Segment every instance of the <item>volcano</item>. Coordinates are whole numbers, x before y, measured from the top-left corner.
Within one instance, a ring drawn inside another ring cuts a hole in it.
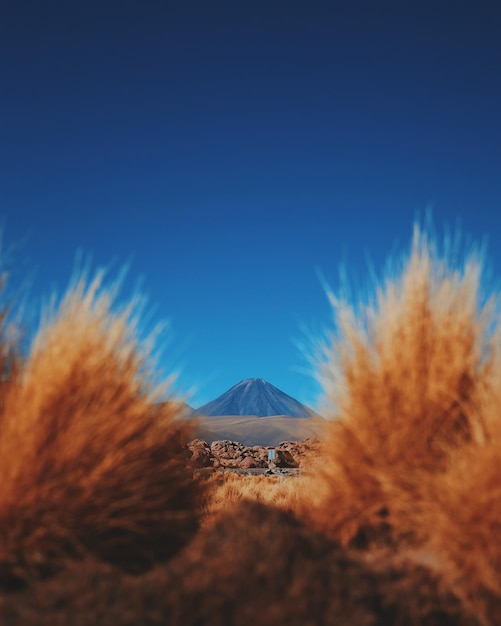
[[[298,418],[307,418],[313,416],[314,412],[298,401],[261,378],[249,378],[240,382],[215,399],[197,409],[194,414],[202,416],[250,416],[265,417],[283,415]]]

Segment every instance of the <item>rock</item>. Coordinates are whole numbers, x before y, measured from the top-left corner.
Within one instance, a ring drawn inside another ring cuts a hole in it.
[[[194,449],[192,456],[189,460],[189,464],[195,469],[199,469],[213,466],[212,464],[210,452],[204,449]]]
[[[276,448],[275,451],[275,455],[274,466],[277,468],[296,468],[300,465],[296,461],[291,453],[287,450]]]
[[[246,449],[249,449],[244,445],[237,442],[226,440],[216,441],[212,443],[210,448],[213,455],[220,458],[233,459],[239,458]]]
[[[229,440],[214,441],[211,445],[200,439],[196,439],[189,443],[186,449],[189,463],[194,469],[200,469],[208,467],[217,468],[243,469],[268,468],[268,448],[261,446],[248,447],[238,442]],[[275,449],[275,461],[272,467],[284,469],[302,467],[308,455],[317,456],[320,448],[320,441],[313,439],[309,439],[299,442],[283,441]]]
[[[244,469],[262,468],[266,468],[268,465],[266,461],[256,458],[252,456],[246,456],[240,464],[240,467]]]
[[[210,451],[210,447],[209,444],[205,441],[201,439],[195,439],[188,443],[188,449],[192,450],[200,448],[209,449]]]
[[[302,441],[286,441],[282,442],[277,446],[277,450],[282,450],[291,454],[296,464],[294,467],[303,467],[308,461],[308,457],[313,458],[319,456],[321,445],[319,439],[309,438]]]
[[[191,457],[188,461],[191,466],[196,469],[211,467],[212,463],[211,451],[209,445],[204,441],[200,439],[196,439],[188,444],[188,449],[192,453]]]

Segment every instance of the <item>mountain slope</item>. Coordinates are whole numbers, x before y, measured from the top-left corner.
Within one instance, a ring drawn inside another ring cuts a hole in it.
[[[298,418],[312,417],[313,413],[310,409],[261,378],[251,378],[242,381],[232,387],[220,396],[196,410],[196,415],[211,416],[241,416],[245,415],[263,417],[282,415]]]

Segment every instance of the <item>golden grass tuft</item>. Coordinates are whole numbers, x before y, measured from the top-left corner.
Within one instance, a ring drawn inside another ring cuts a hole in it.
[[[327,349],[321,373],[331,420],[325,430],[323,479],[328,487],[328,495],[317,511],[317,521],[334,533],[343,543],[365,547],[373,542],[387,544],[399,538],[414,540],[421,532],[415,516],[430,479],[446,472],[453,452],[485,437],[486,428],[480,407],[482,399],[488,391],[490,377],[499,352],[497,337],[493,329],[493,301],[484,302],[481,290],[481,261],[472,253],[458,269],[447,255],[440,256],[430,239],[416,227],[411,252],[399,276],[392,276],[377,290],[375,301],[357,310],[344,301],[333,299],[337,322],[337,331]]]
[[[82,279],[70,289],[56,311],[49,311],[32,345],[28,358],[16,374],[10,377],[0,418],[0,585],[6,588],[19,586],[58,570],[68,558],[79,558],[90,552],[129,571],[140,571],[176,552],[196,531],[201,485],[193,480],[183,457],[183,446],[191,435],[191,425],[177,421],[176,403],[157,403],[159,396],[150,376],[148,355],[138,342],[132,305],[118,313],[113,311],[113,291],[102,289],[99,275],[89,286]]]

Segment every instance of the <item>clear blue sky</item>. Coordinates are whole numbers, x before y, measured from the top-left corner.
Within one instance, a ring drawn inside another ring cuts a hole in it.
[[[414,219],[431,206],[436,227],[459,225],[475,241],[487,237],[489,262],[496,276],[501,273],[501,10],[496,2],[424,1],[235,2],[64,0],[3,0],[0,9],[0,217],[4,225],[4,246],[15,246],[13,281],[30,281],[29,300],[34,310],[54,290],[63,291],[71,277],[78,251],[92,255],[93,267],[110,266],[112,278],[124,263],[131,263],[123,295],[141,279],[153,320],[170,320],[162,366],[166,373],[179,369],[179,389],[195,389],[194,407],[210,400],[243,378],[260,376],[306,404],[314,404],[319,388],[303,370],[309,365],[296,344],[306,326],[315,332],[331,323],[330,309],[317,272],[336,288],[341,262],[355,281],[364,282],[368,258],[379,273],[388,254],[408,247]]]

